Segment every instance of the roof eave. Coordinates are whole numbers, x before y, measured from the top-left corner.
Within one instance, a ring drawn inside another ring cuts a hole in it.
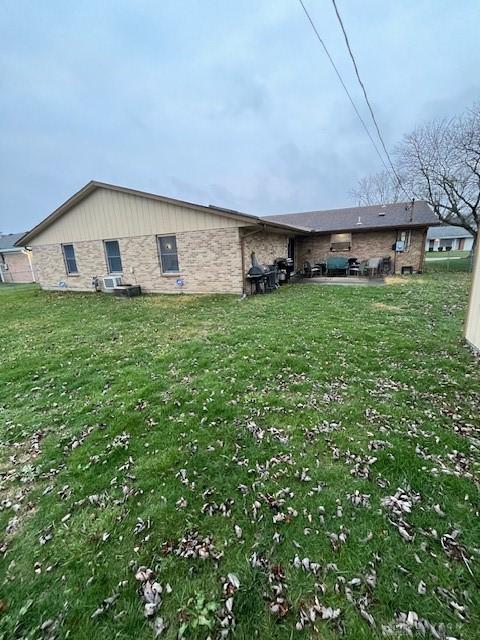
[[[202,205],[155,194],[150,193],[98,181],[93,180],[88,183],[45,218],[32,229],[22,236],[15,244],[15,246],[25,246],[36,236],[52,224],[69,210],[97,189],[103,189],[115,191],[166,203],[184,207],[203,212],[207,212],[233,219],[246,224],[261,224],[276,228],[297,232],[305,232],[305,229],[286,224],[271,221],[267,221],[257,216],[219,207]]]
[[[83,187],[34,227],[18,240],[15,244],[15,246],[25,246],[38,234],[54,222],[73,206],[95,190],[99,185],[95,181],[91,181]]]
[[[0,253],[16,253],[20,252],[25,249],[27,249],[28,248],[24,245],[17,246],[17,244],[16,243],[13,247],[5,248],[0,248]]]
[[[431,226],[438,226],[439,223],[421,222],[423,223],[408,223],[377,226],[368,226],[360,225],[350,228],[344,227],[321,230],[313,229],[312,231],[313,235],[334,233],[351,232],[359,232],[376,231],[400,229],[417,228],[427,228]]]

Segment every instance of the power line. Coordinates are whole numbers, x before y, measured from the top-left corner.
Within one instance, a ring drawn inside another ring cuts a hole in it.
[[[354,55],[352,51],[346,31],[341,17],[335,0],[332,0],[336,15],[343,33],[346,45],[355,70],[356,76],[363,92],[366,103],[370,112],[371,117],[377,132],[380,141],[393,173],[398,184],[405,194],[409,197],[408,193],[403,186],[402,182],[394,166],[386,146],[367,94],[365,86],[360,76],[357,64]]]
[[[317,29],[311,17],[302,0],[299,1],[302,7],[318,40],[322,46],[339,80],[352,105],[353,108],[358,117],[370,140],[386,171],[390,173],[390,171],[374,140],[353,99],[336,65]]]

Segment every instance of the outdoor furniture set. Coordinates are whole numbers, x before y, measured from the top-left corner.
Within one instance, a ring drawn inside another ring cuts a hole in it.
[[[391,273],[391,261],[390,257],[379,257],[361,261],[354,257],[350,258],[339,256],[330,256],[324,261],[315,262],[313,265],[308,261],[304,261],[303,273],[304,277],[339,276],[363,276],[374,277],[386,275]]]

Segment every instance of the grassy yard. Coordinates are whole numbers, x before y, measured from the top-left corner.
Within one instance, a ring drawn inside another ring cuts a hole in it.
[[[469,274],[450,273],[411,277],[381,288],[294,286],[243,301],[230,297],[147,296],[126,301],[103,295],[45,293],[31,287],[0,287],[2,322],[0,382],[0,637],[4,639],[132,639],[228,637],[245,639],[344,638],[359,640],[411,633],[419,637],[477,639],[480,626],[480,528],[479,524],[480,366],[461,340]]]
[[[446,252],[426,254],[426,258],[424,266],[424,271],[427,273],[464,272],[471,273],[473,268],[473,258],[472,253],[456,251],[454,252]]]
[[[467,258],[471,255],[471,251],[457,250],[450,251],[444,251],[440,252],[438,251],[432,252],[426,251],[425,256],[426,260],[430,261],[431,260],[441,259],[460,258]]]

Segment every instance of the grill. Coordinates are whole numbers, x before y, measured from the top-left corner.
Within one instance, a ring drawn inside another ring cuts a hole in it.
[[[254,253],[252,253],[252,266],[249,270],[246,277],[247,281],[250,282],[250,293],[266,293],[274,291],[279,285],[279,272],[276,264],[270,265],[260,265],[257,260]]]
[[[290,258],[276,258],[275,261],[275,265],[278,271],[279,277],[279,281],[280,285],[288,282],[294,269],[293,260]]]

